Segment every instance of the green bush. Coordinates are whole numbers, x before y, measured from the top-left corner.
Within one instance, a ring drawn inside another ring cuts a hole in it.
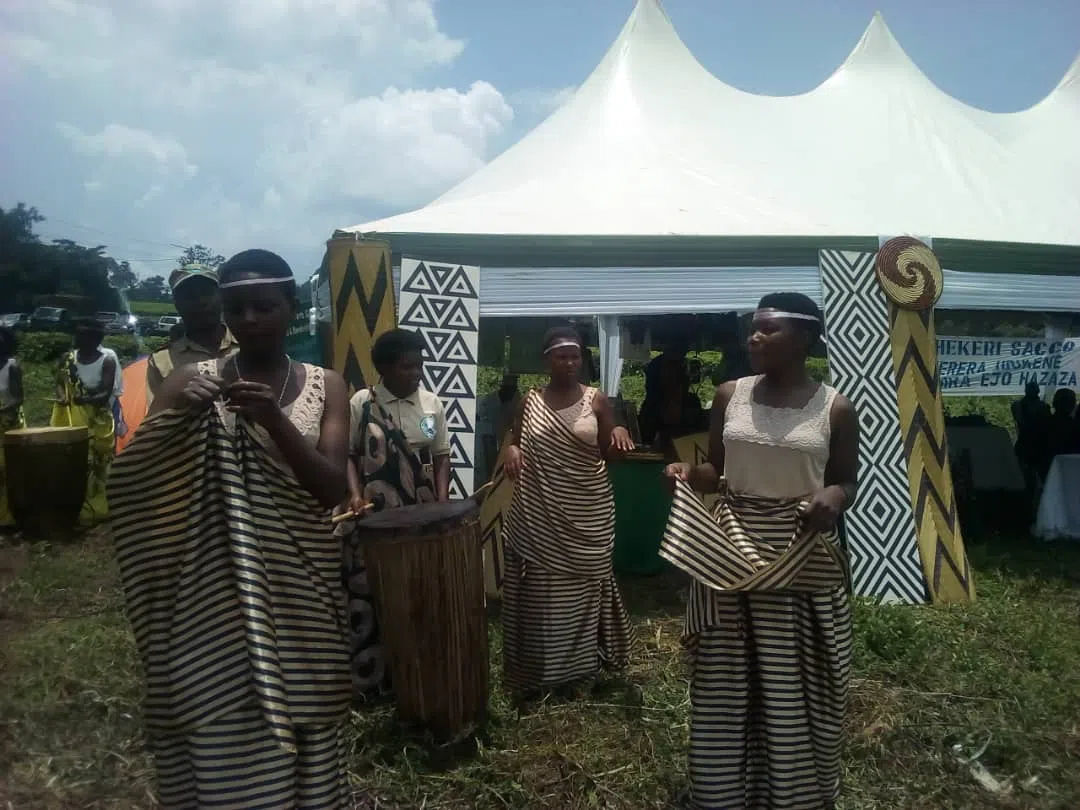
[[[30,332],[20,335],[18,355],[23,363],[55,364],[72,347],[72,336],[64,333],[40,332]],[[144,354],[156,351],[166,345],[168,339],[159,337],[139,338],[128,335],[110,335],[105,338],[104,345],[116,352],[122,363],[127,363]]]

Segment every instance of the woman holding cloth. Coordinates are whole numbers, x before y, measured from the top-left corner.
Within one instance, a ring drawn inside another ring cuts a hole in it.
[[[748,351],[756,375],[720,385],[713,402],[708,463],[692,468],[686,464],[669,465],[665,473],[679,481],[662,553],[694,577],[687,614],[685,642],[693,655],[689,771],[693,807],[699,810],[825,810],[833,806],[839,794],[841,734],[849,679],[852,637],[846,567],[834,533],[839,518],[855,499],[859,427],[852,404],[832,388],[809,378],[805,360],[822,333],[821,310],[807,297],[793,292],[765,295],[754,316]],[[705,584],[701,560],[723,560],[732,582]],[[712,518],[686,484],[701,493],[722,493]]]
[[[289,359],[284,344],[296,308],[296,285],[287,262],[266,250],[245,250],[218,269],[226,323],[240,346],[236,355],[178,367],[165,380],[132,441],[117,458],[109,482],[114,538],[127,608],[147,680],[144,715],[158,778],[161,806],[167,810],[225,807],[249,810],[335,810],[347,806],[342,729],[350,697],[344,606],[340,590],[340,545],[331,532],[330,509],[345,499],[348,410],[345,384],[339,374]]]
[[[626,664],[633,632],[611,568],[614,539],[614,501],[604,458],[634,449],[626,429],[615,425],[611,404],[602,393],[579,382],[584,352],[580,336],[569,326],[550,330],[544,338],[543,351],[549,377],[548,385],[528,392],[517,417],[504,465],[515,486],[506,529],[502,612],[505,683],[518,696],[593,677],[602,665],[613,669]]]

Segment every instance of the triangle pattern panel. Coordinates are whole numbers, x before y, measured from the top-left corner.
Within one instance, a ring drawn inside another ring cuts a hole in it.
[[[445,411],[447,426],[449,431],[457,433],[474,433],[474,428],[472,422],[466,413],[461,401],[457,399],[450,399],[445,404]]]
[[[416,266],[411,274],[401,282],[401,293],[410,292],[419,295],[435,293],[438,291],[436,286],[432,279],[425,263],[419,262]]]
[[[858,499],[845,517],[854,591],[859,595],[908,604],[927,602],[928,592],[920,558],[906,467],[893,372],[887,302],[874,276],[875,254],[826,250],[819,253],[826,332],[832,384],[853,402],[860,421],[860,489]]]
[[[463,298],[478,301],[479,297],[477,292],[469,278],[469,275],[463,267],[459,266],[455,270],[441,291],[443,295]]]
[[[431,274],[436,286],[436,290],[439,295],[445,295],[445,290],[447,283],[451,276],[457,268],[451,265],[431,264],[429,266]]]
[[[423,377],[425,387],[440,397],[445,410],[451,443],[451,497],[467,497],[474,490],[473,461],[475,430],[480,273],[477,267],[434,263],[403,257],[401,261],[401,294],[400,298],[401,326],[418,330],[425,338],[426,353]]]

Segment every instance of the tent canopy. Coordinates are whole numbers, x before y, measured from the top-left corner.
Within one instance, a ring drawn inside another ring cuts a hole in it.
[[[980,257],[978,270],[986,270],[987,242],[1013,245],[1003,270],[1014,272],[1076,272],[1080,232],[1080,58],[1047,98],[1026,111],[999,115],[970,107],[940,90],[915,66],[877,14],[846,61],[819,86],[803,95],[776,97],[745,93],[712,76],[684,46],[657,0],[640,0],[600,65],[561,108],[506,152],[429,205],[416,211],[342,230],[391,238],[395,250],[450,261],[509,264],[532,253],[532,263],[566,266],[562,252],[591,264],[747,264],[748,254],[765,253],[763,264],[811,264],[820,247],[865,248],[876,244],[878,235],[912,234],[950,241],[959,264],[967,247]],[[655,252],[655,260],[644,259],[640,251]]]

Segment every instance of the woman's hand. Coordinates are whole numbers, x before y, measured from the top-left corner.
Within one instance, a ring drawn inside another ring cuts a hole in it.
[[[692,466],[691,464],[683,462],[675,462],[667,465],[663,470],[663,474],[666,478],[679,481],[688,482]]]
[[[362,517],[365,513],[368,506],[368,502],[360,492],[353,492],[348,502],[348,511],[352,512],[357,517]]]
[[[229,411],[243,416],[269,430],[275,427],[281,421],[282,411],[278,403],[278,395],[268,386],[261,383],[243,380],[238,380],[227,387],[225,391]]]
[[[519,446],[512,445],[507,448],[504,464],[504,471],[511,481],[517,481],[523,467],[523,455]]]
[[[180,402],[193,410],[201,410],[209,406],[215,400],[221,396],[226,384],[223,379],[214,375],[205,375],[195,375],[191,378],[180,392],[178,397]]]
[[[622,426],[617,426],[613,428],[611,435],[611,449],[619,453],[624,453],[632,451],[635,449],[634,443],[627,429]]]
[[[847,505],[848,496],[843,487],[839,486],[828,486],[816,493],[811,500],[804,513],[805,526],[809,530],[820,532],[830,531],[836,527],[839,519]]]

